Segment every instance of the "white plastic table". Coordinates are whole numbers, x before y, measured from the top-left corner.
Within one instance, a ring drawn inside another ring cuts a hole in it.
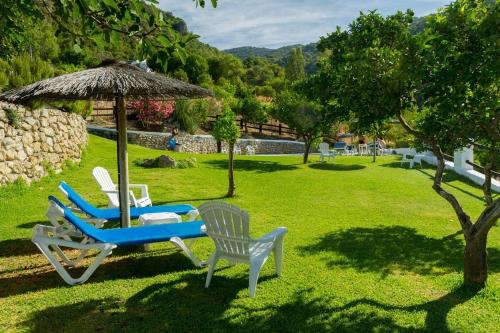
[[[169,212],[161,212],[159,213],[154,213],[144,214],[140,216],[138,220],[140,225],[151,225],[171,223],[178,223],[182,222],[182,218],[178,214]],[[147,252],[150,248],[150,245],[145,243],[144,248]]]

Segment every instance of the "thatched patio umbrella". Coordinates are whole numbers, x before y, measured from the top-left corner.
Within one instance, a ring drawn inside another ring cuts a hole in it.
[[[121,227],[130,227],[130,212],[128,192],[128,183],[127,124],[125,98],[131,98],[157,100],[161,100],[185,98],[197,98],[213,95],[210,91],[203,88],[157,74],[149,73],[129,64],[112,60],[107,60],[97,67],[40,81],[24,87],[8,91],[0,95],[0,99],[12,103],[26,104],[38,100],[87,100],[92,98],[96,100],[114,100],[117,112],[116,118],[118,153],[119,199],[120,201]]]

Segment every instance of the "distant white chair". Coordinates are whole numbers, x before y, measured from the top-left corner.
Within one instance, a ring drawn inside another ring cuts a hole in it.
[[[413,168],[415,163],[418,163],[422,167],[421,157],[417,157],[413,155],[403,154],[402,157],[401,161],[401,165],[402,167],[404,163],[408,163],[410,168]]]
[[[236,155],[241,155],[242,153],[241,148],[237,145],[235,144],[233,149],[233,153]]]
[[[249,155],[255,155],[256,153],[255,148],[251,145],[247,145],[246,148],[246,154]]]
[[[325,157],[328,157],[328,160],[332,159],[330,158],[335,158],[335,153],[329,150],[329,144],[324,142],[323,142],[319,144],[320,157],[320,161],[323,162],[325,161]]]
[[[205,224],[206,234],[212,239],[215,244],[216,249],[209,260],[209,268],[205,285],[208,289],[216,265],[219,259],[227,259],[231,264],[238,263],[247,263],[250,265],[249,280],[249,293],[250,297],[254,297],[256,292],[256,287],[260,270],[268,258],[269,254],[274,251],[276,270],[277,275],[281,275],[282,271],[282,258],[284,237],[287,232],[286,228],[280,227],[258,239],[252,239],[249,235],[249,216],[247,212],[241,210],[236,206],[222,202],[207,202],[199,207],[200,215]]]
[[[367,155],[368,155],[368,145],[366,144],[358,144],[358,153],[360,156]]]
[[[113,208],[119,207],[119,194],[118,189],[116,184],[114,184],[109,173],[105,168],[101,167],[95,167],[93,170],[93,175],[100,187],[102,192],[108,197],[108,207]],[[144,184],[129,184],[129,189],[130,202],[132,206],[138,207],[142,207],[151,206],[152,202],[149,196],[148,191],[148,186]],[[136,198],[132,190],[130,192],[130,188],[140,188],[141,192],[141,198]]]

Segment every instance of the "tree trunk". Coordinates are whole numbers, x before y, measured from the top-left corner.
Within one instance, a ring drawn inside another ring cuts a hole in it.
[[[308,162],[309,150],[310,152],[311,141],[305,138],[304,139],[305,145],[305,149],[303,157],[303,164],[306,164]]]
[[[228,173],[228,177],[229,183],[227,197],[234,197],[235,193],[234,176],[233,172],[234,168],[234,144],[230,144],[229,147],[229,152]]]
[[[487,234],[479,235],[469,240],[466,239],[466,245],[464,253],[464,285],[477,289],[483,288],[486,282],[488,273],[487,260],[487,252],[486,248],[487,240]]]
[[[373,147],[373,157],[372,162],[376,162],[376,153],[377,149],[376,146],[377,136],[374,136]]]

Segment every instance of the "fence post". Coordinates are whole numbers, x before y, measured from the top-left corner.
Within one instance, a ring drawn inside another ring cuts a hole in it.
[[[262,126],[263,126],[261,122],[259,125],[259,132],[261,135],[262,131]]]
[[[279,123],[278,130],[280,137],[282,134],[282,125],[283,124]]]
[[[244,125],[243,120],[243,118],[240,118],[240,129],[243,129]]]

